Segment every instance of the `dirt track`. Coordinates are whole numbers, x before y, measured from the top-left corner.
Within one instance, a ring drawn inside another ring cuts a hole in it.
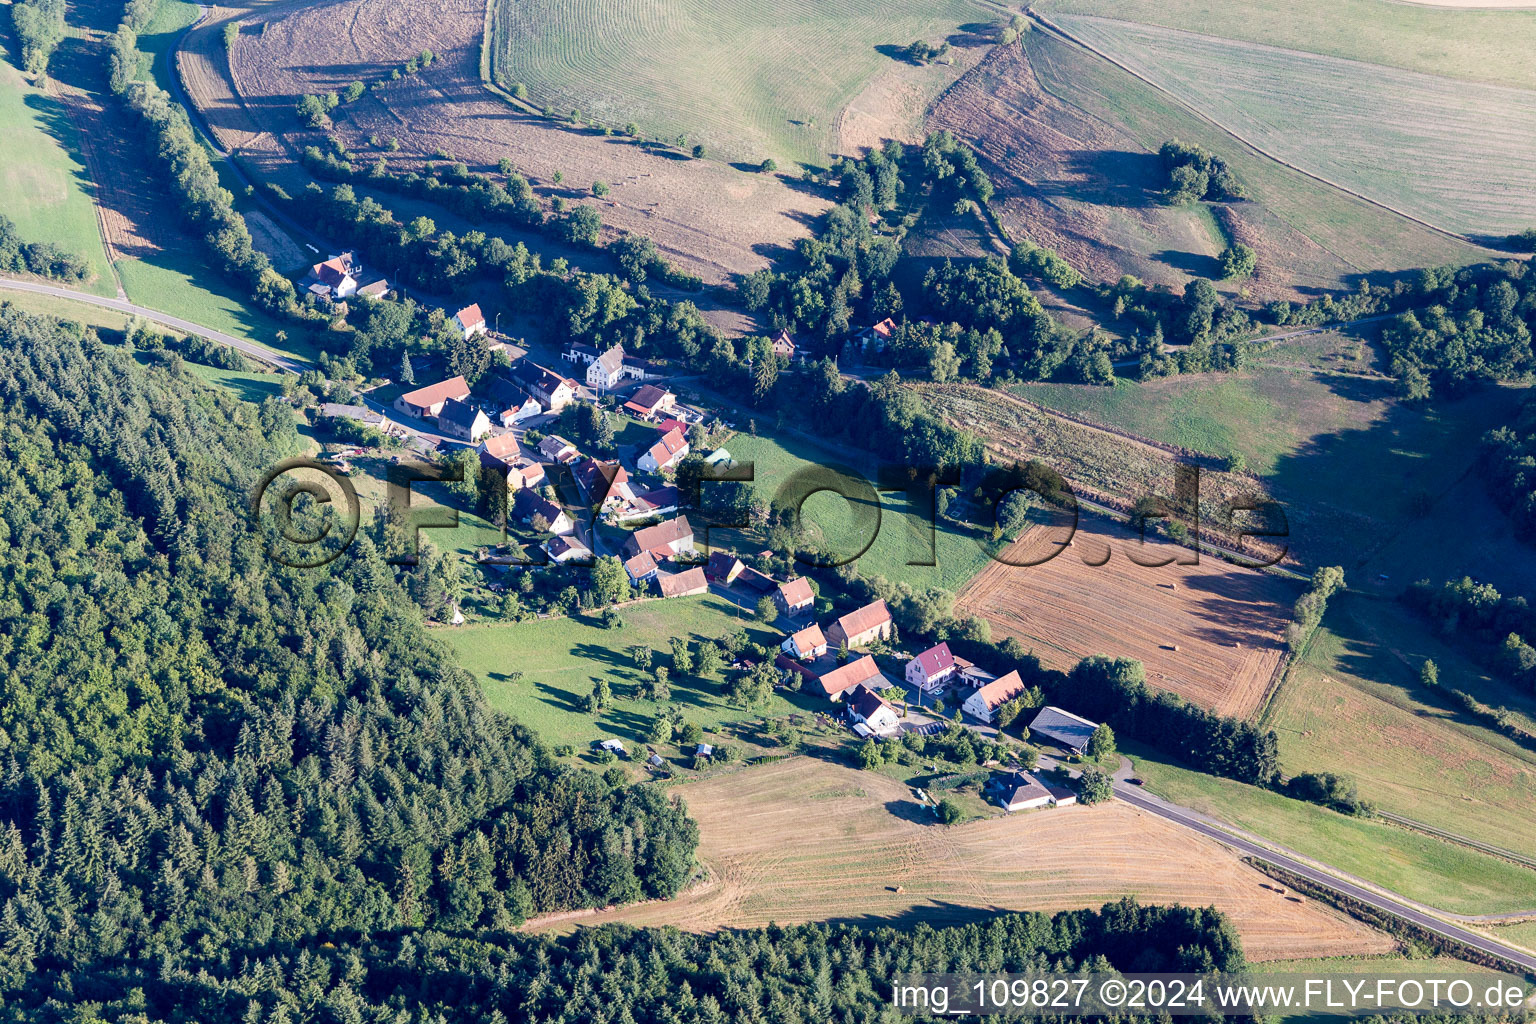
[[[956,611],[982,615],[991,625],[994,637],[1016,636],[1051,668],[1068,669],[1083,657],[1097,654],[1131,657],[1144,663],[1148,685],[1173,692],[1220,714],[1244,719],[1258,707],[1283,652],[1282,633],[1294,587],[1280,579],[1204,556],[1198,566],[1171,564],[1157,569],[1135,564],[1126,552],[1139,544],[1128,531],[1109,534],[1104,526],[1084,522],[1068,547],[1061,547],[1062,530],[1034,527],[1010,547],[1005,557],[1014,562],[1031,562],[1060,551],[1046,563],[1025,567],[992,562],[960,593]],[[1145,562],[1177,552],[1187,558],[1191,552],[1159,546],[1140,555]]]
[[[354,79],[373,84],[425,48],[439,57],[428,70],[401,79],[337,111],[337,130],[360,158],[371,160],[380,154],[367,143],[369,135],[397,139],[401,148],[388,159],[401,166],[447,153],[479,170],[490,171],[505,156],[547,193],[576,198],[598,180],[611,185],[611,195],[595,202],[607,225],[649,235],[672,260],[713,284],[766,265],[768,253],[808,233],[808,224],[829,206],[827,199],[773,176],[742,172],[713,161],[693,161],[671,152],[647,150],[626,139],[566,128],[516,110],[484,90],[479,77],[479,44],[485,6],[472,0],[345,0],[320,6],[277,5],[247,16],[231,67],[237,97],[220,96],[216,83],[188,84],[220,136],[268,173],[321,134],[300,129],[291,109],[298,95],[339,90]],[[207,51],[216,26],[196,33],[198,50]],[[217,73],[216,61],[204,60],[195,71],[203,76]],[[551,180],[557,170],[565,177],[558,189]],[[273,150],[278,139],[287,150]]]
[[[692,931],[828,920],[961,922],[974,919],[975,910],[1055,910],[1098,905],[1131,893],[1146,901],[1215,906],[1232,917],[1252,961],[1387,952],[1392,940],[1315,903],[1292,903],[1264,886],[1268,880],[1224,848],[1122,803],[1010,815],[947,829],[935,826],[902,783],[877,773],[861,772],[807,758],[797,758],[681,787],[678,791],[701,827],[700,857],[710,876],[677,899],[586,915],[562,915],[541,925],[551,930],[618,921],[639,925],[675,925]]]

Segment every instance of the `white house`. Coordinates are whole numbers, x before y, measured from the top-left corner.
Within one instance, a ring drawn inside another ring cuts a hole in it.
[[[624,378],[624,351],[621,346],[615,345],[598,356],[587,368],[586,382],[590,386],[602,389],[612,389]]]
[[[544,549],[552,560],[562,564],[575,561],[589,561],[593,553],[582,542],[573,535],[553,537],[544,544]]]
[[[433,419],[440,415],[445,404],[450,399],[462,402],[470,397],[470,387],[462,375],[401,394],[394,402],[394,408],[402,413],[420,418]]]
[[[865,685],[861,684],[848,696],[848,714],[851,721],[865,724],[875,735],[889,735],[897,731],[900,725],[899,718],[894,708],[877,693]]]
[[[1009,812],[1037,808],[1047,806],[1053,802],[1052,793],[1045,785],[1033,776],[1024,772],[1012,772],[995,780],[992,784],[999,805]]]
[[[656,560],[663,560],[681,554],[694,554],[694,534],[686,516],[680,516],[634,532],[625,539],[622,549],[628,558],[645,551],[649,551]],[[704,574],[700,568],[701,579]]]
[[[574,534],[575,525],[567,513],[558,505],[540,496],[530,488],[522,488],[517,490],[513,498],[513,515],[522,522],[531,524],[535,517],[542,517],[547,524],[547,531],[559,537]]]
[[[661,437],[648,451],[641,455],[637,461],[637,466],[643,473],[658,473],[673,466],[689,453],[689,444],[681,430],[673,428]]]
[[[462,333],[465,340],[477,335],[483,335],[487,333],[486,320],[477,304],[472,304],[456,312],[454,322]]]
[[[908,662],[905,671],[906,681],[928,692],[933,692],[942,688],[954,675],[956,670],[955,661],[946,643],[942,642],[915,656]]]
[[[788,637],[781,645],[782,649],[792,657],[802,660],[809,660],[827,654],[828,646],[825,636],[817,623],[812,624]]]
[[[310,276],[318,283],[328,288],[330,296],[335,299],[344,299],[356,293],[358,288],[357,274],[361,272],[361,265],[353,252],[346,252],[328,259],[311,267]]]
[[[1026,688],[1017,671],[1014,670],[996,679],[977,690],[966,699],[962,706],[964,712],[984,722],[991,723],[997,708],[1023,693]]]

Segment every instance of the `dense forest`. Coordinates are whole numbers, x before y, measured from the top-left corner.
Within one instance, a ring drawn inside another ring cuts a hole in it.
[[[526,730],[487,710],[478,688],[432,639],[367,533],[325,570],[291,570],[269,560],[244,508],[259,470],[297,449],[291,409],[275,398],[258,408],[190,384],[152,354],[105,346],[93,334],[0,307],[0,396],[4,452],[1,462],[0,646],[7,665],[0,689],[0,1020],[78,1020],[68,1006],[160,986],[200,988],[203,970],[227,971],[235,961],[407,928],[508,929],[534,913],[670,895],[689,877],[697,831],[681,806],[651,788],[616,788],[590,772],[562,768]]]

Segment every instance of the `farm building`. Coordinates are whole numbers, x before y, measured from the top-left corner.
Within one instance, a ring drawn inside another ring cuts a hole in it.
[[[674,428],[663,435],[637,461],[637,466],[642,472],[658,473],[673,466],[688,454],[689,445],[683,432]]]
[[[398,412],[426,419],[435,419],[441,412],[446,402],[451,399],[462,403],[471,395],[469,386],[463,375],[455,377],[402,394],[395,400],[394,407]]]
[[[1046,706],[1041,709],[1029,726],[1031,736],[1043,737],[1074,753],[1082,753],[1099,724],[1053,706]]]
[[[484,335],[487,331],[486,320],[478,304],[472,304],[456,312],[454,322],[466,340],[476,335]]]
[[[860,685],[873,684],[884,687],[885,681],[873,657],[866,655],[819,677],[812,688],[833,702],[842,700],[845,695]]]
[[[542,517],[547,524],[547,530],[558,536],[568,535],[574,532],[574,524],[566,512],[554,503],[543,498],[531,489],[524,488],[518,490],[513,498],[513,515],[522,522],[531,524],[535,517]]]
[[[707,593],[709,584],[701,567],[693,567],[682,572],[658,577],[662,597],[669,598],[688,596]]]
[[[627,752],[621,740],[614,738],[608,738],[598,742],[597,746],[601,749],[613,752],[620,757],[627,757]]]
[[[491,430],[492,424],[482,409],[450,397],[444,403],[437,419],[439,427],[448,434],[468,440],[472,443],[477,442]]]
[[[637,531],[625,539],[623,550],[627,557],[646,551],[659,561],[671,558],[678,554],[693,553],[694,548],[692,527],[684,515]],[[700,578],[703,579],[703,570],[699,569]]]
[[[809,580],[803,577],[798,577],[778,585],[775,595],[775,602],[783,614],[793,616],[809,610],[814,603],[814,594]]]
[[[910,659],[905,670],[906,681],[928,692],[932,692],[941,688],[956,672],[955,661],[946,643],[942,642]]]
[[[983,669],[966,659],[956,656],[954,660],[956,671],[956,679],[959,684],[975,688],[982,686],[996,678],[995,674]]]
[[[590,458],[585,458],[573,464],[572,475],[582,499],[590,508],[605,510],[634,500],[634,495],[629,484],[629,475],[617,461],[599,462]]]
[[[544,544],[544,549],[552,560],[562,564],[575,561],[586,561],[590,559],[592,554],[591,550],[573,535],[553,537]]]
[[[728,585],[735,581],[745,568],[740,559],[727,552],[718,550],[711,553],[705,568],[706,575],[714,582],[724,585]]]
[[[870,731],[877,735],[891,735],[899,729],[900,721],[895,709],[877,693],[866,685],[860,684],[848,698],[848,712],[850,720],[866,725]]]
[[[768,575],[748,565],[737,579],[740,584],[756,593],[763,594],[773,592],[777,586],[776,582]]]
[[[324,403],[317,408],[317,416],[322,419],[332,419],[341,418],[352,419],[388,434],[393,425],[387,417],[364,406],[329,403]]]
[[[655,579],[658,574],[658,568],[656,562],[649,552],[643,551],[631,557],[624,562],[624,567],[633,585],[638,586],[649,580]]]
[[[877,600],[841,617],[825,632],[830,644],[845,644],[850,648],[865,646],[875,640],[888,638],[891,634],[893,622],[889,608],[884,600]]]
[[[359,286],[356,293],[358,296],[376,300],[384,298],[390,290],[387,279],[379,278],[369,283]]]
[[[675,397],[669,390],[653,385],[648,384],[639,388],[631,399],[624,403],[624,408],[639,418],[649,420],[666,413],[675,406]]]
[[[969,696],[962,705],[965,712],[982,721],[990,723],[997,708],[1023,693],[1026,688],[1016,669],[986,684]]]
[[[805,660],[817,658],[827,653],[828,647],[827,642],[819,625],[814,623],[788,637],[781,646],[785,652],[798,659]]]

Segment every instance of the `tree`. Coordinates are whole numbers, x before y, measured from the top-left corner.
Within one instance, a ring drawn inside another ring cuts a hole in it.
[[[365,85],[360,81],[354,80],[347,85],[342,94],[342,101],[350,103],[355,101],[363,95],[365,91]]]
[[[661,745],[670,741],[674,733],[674,724],[672,718],[667,713],[658,713],[653,719],[647,735],[647,741],[654,745]]]
[[[650,647],[643,645],[633,645],[630,649],[632,663],[640,672],[646,672],[650,670],[653,661],[654,653]]]
[[[778,169],[775,161],[771,158],[765,158],[759,166],[759,173],[773,173]]]
[[[693,669],[693,657],[686,639],[679,637],[672,637],[669,642],[671,647],[672,657],[672,670],[682,674],[689,674]]]
[[[238,22],[231,21],[225,24],[223,31],[223,42],[227,51],[233,51],[240,33],[240,27]]]
[[[591,206],[579,205],[570,210],[566,215],[555,222],[556,234],[567,242],[589,246],[596,246],[601,232],[602,222],[599,213]]]
[[[666,666],[657,665],[654,669],[649,688],[651,699],[659,701],[670,700],[669,672]]]
[[[630,586],[628,574],[619,558],[608,555],[597,558],[591,570],[591,587],[595,602],[600,605],[614,605],[627,599],[630,595]]]
[[[693,145],[691,152],[694,159],[702,159],[707,154],[703,143]]]
[[[862,769],[869,770],[876,768],[885,762],[879,745],[871,738],[866,738],[856,750],[855,755],[857,762]]]
[[[609,194],[610,188],[607,184],[601,181],[594,181],[591,187],[592,194],[597,197],[603,197]]]
[[[720,669],[722,665],[722,659],[719,646],[713,641],[706,640],[699,644],[696,653],[694,669],[696,674],[700,677],[713,677]]]
[[[1027,524],[1030,505],[1030,493],[1021,489],[1017,489],[1008,493],[998,505],[997,522],[1003,533],[1010,538],[1016,537]]]
[[[776,621],[778,615],[777,607],[771,595],[764,594],[756,603],[755,615],[759,622],[770,623]]]
[[[621,629],[624,625],[623,619],[617,608],[613,606],[608,606],[603,612],[601,618],[601,624],[604,629]]]
[[[599,678],[594,681],[593,688],[585,702],[586,710],[592,714],[597,714],[609,707],[612,702],[612,693],[611,686],[605,678]]]
[[[1438,667],[1435,661],[1431,659],[1426,659],[1421,667],[1419,677],[1421,684],[1427,687],[1437,687],[1439,683]]]
[[[949,826],[958,822],[964,815],[961,805],[952,798],[946,797],[939,801],[936,811],[938,821],[945,826]]]
[[[1099,724],[1092,734],[1086,748],[1086,752],[1089,757],[1095,759],[1114,754],[1116,749],[1115,736],[1110,726],[1106,724]]]
[[[1221,275],[1224,280],[1251,277],[1256,269],[1256,254],[1252,248],[1239,242],[1227,247],[1221,254]]]
[[[408,353],[403,353],[400,371],[400,382],[406,384],[414,384],[415,380],[414,373],[409,355]]]
[[[1095,768],[1086,768],[1078,779],[1076,785],[1079,801],[1087,806],[1109,800],[1112,795],[1112,783],[1109,776]]]

